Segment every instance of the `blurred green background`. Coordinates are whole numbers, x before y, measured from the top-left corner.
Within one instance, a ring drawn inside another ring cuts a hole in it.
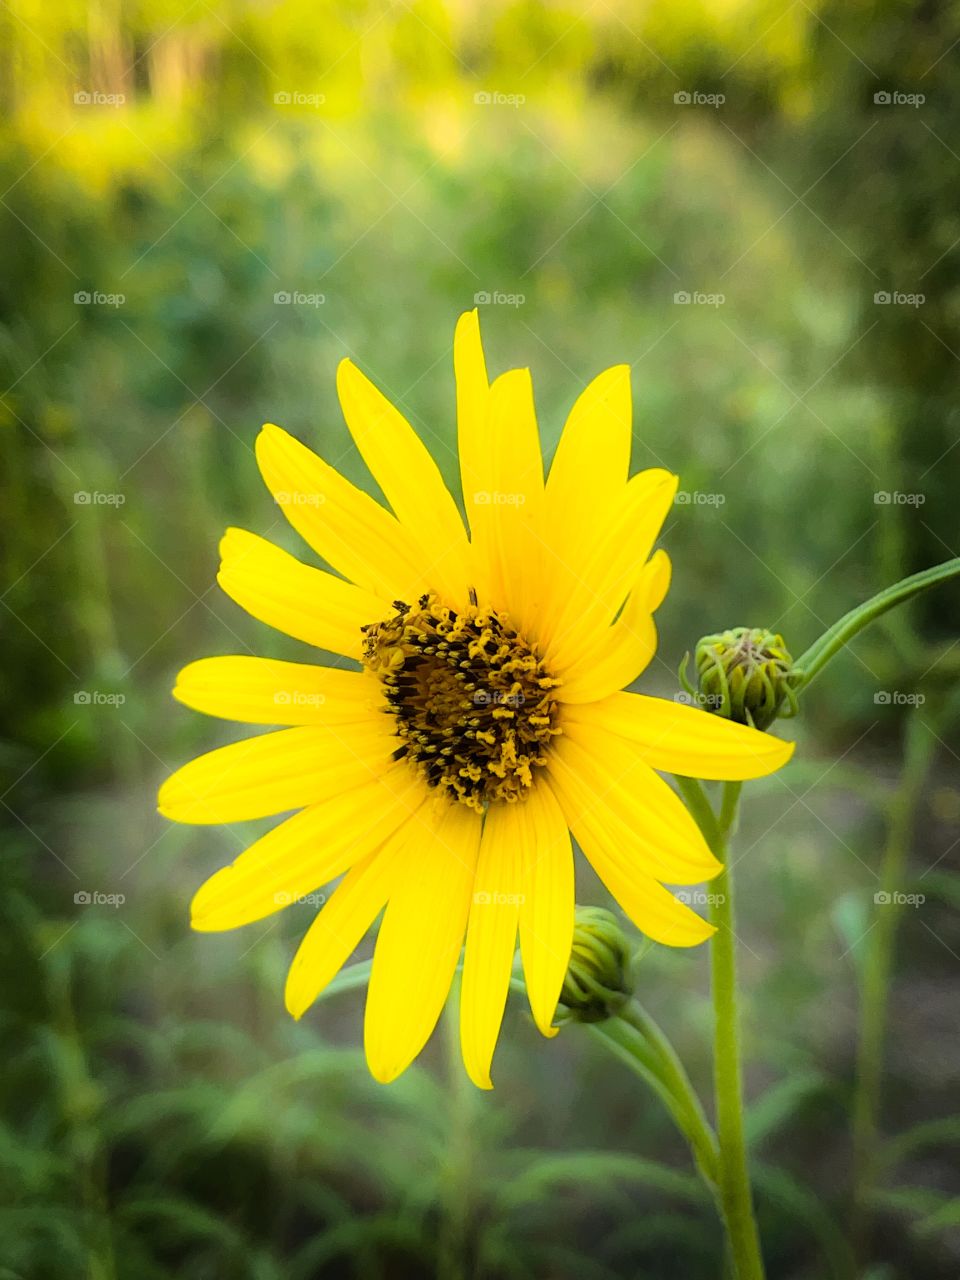
[[[303,650],[245,617],[214,585],[219,534],[239,523],[303,553],[258,478],[251,447],[261,421],[278,421],[366,485],[335,400],[334,367],[348,353],[406,410],[456,485],[451,347],[455,317],[478,300],[492,369],[531,365],[548,452],[576,393],[603,366],[633,364],[635,468],[657,462],[681,473],[681,499],[663,535],[676,569],[647,690],[673,694],[678,661],[702,633],[741,624],[778,628],[797,654],[844,610],[897,577],[959,553],[960,165],[960,4],[885,0],[544,3],[540,0],[175,4],[162,0],[15,0],[0,6],[0,333],[2,722],[0,1277],[131,1279],[537,1277],[549,1280],[721,1275],[721,1236],[661,1106],[576,1026],[545,1043],[512,998],[489,1096],[472,1090],[441,1030],[421,1062],[387,1090],[370,1082],[360,1055],[362,993],[336,995],[295,1026],[282,1009],[282,977],[312,910],[301,906],[235,935],[191,935],[187,907],[194,888],[253,838],[250,830],[174,828],[154,814],[155,786],[168,770],[240,732],[182,710],[168,696],[175,670],[205,653],[256,652],[303,659]],[[750,792],[737,865],[750,1127],[770,1277],[954,1278],[960,1271],[960,1187],[957,1176],[960,746],[946,697],[958,674],[959,593],[946,588],[859,640],[805,697],[795,764]],[[908,864],[896,887],[925,901],[899,912],[870,1241],[854,1258],[850,1233],[851,1145],[858,1011],[870,946],[894,935],[893,908],[876,903],[882,851],[892,843]],[[706,955],[650,949],[639,964],[640,991],[708,1090]],[[580,899],[604,900],[584,872]]]

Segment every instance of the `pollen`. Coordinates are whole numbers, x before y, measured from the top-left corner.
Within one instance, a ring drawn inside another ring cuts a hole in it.
[[[393,758],[410,760],[437,791],[482,813],[491,801],[517,802],[533,786],[537,770],[546,766],[549,743],[559,731],[555,690],[560,682],[550,676],[536,652],[510,624],[506,615],[477,607],[474,596],[470,607],[459,612],[444,605],[435,594],[425,594],[412,606],[397,600],[390,618],[364,627],[363,663],[381,679],[399,740]]]

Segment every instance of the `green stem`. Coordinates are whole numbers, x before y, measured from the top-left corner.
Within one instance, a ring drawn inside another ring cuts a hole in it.
[[[830,659],[867,625],[885,612],[921,592],[960,574],[960,556],[944,563],[908,577],[878,593],[869,600],[851,610],[834,624],[797,659],[795,666],[799,679],[795,687],[799,690],[809,684]]]
[[[466,1280],[466,1243],[470,1201],[472,1085],[468,1082],[461,1059],[459,1026],[460,982],[455,980],[443,1014],[446,1053],[449,1076],[450,1102],[450,1129],[447,1149],[445,1211],[439,1244],[442,1274],[453,1280]]]
[[[683,1111],[682,1129],[690,1144],[699,1169],[711,1189],[716,1190],[719,1176],[717,1139],[707,1119],[699,1098],[674,1047],[659,1026],[635,999],[620,1012],[620,1018],[640,1034],[655,1056],[660,1076],[673,1097],[681,1104]]]
[[[878,1149],[878,1121],[889,996],[897,934],[902,908],[897,895],[903,892],[911,829],[936,745],[936,736],[924,725],[916,708],[907,721],[905,752],[899,787],[891,805],[888,831],[880,869],[880,903],[875,924],[865,940],[865,955],[862,963],[856,1077],[853,1108],[854,1208],[851,1236],[856,1258],[863,1259],[869,1244],[869,1206],[876,1181]]]
[[[717,929],[711,943],[711,981],[714,1010],[714,1083],[719,1151],[720,1192],[731,1255],[737,1280],[762,1280],[765,1274],[754,1212],[747,1157],[743,1111],[741,1054],[737,987],[733,889],[732,873],[728,863],[729,838],[737,819],[741,782],[725,782],[720,815],[717,819],[698,781],[682,780],[681,788],[690,805],[692,812],[723,869],[712,882],[711,920]]]

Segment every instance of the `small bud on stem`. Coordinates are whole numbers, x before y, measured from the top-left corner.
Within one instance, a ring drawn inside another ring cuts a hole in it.
[[[699,686],[695,691],[686,679],[687,654],[680,669],[680,680],[687,692],[706,710],[764,731],[779,717],[787,718],[797,714],[797,689],[799,675],[780,635],[766,630],[741,627],[702,638],[696,646],[695,657]]]
[[[632,994],[633,986],[630,976],[630,949],[616,917],[606,909],[577,906],[576,910],[573,945],[568,969],[561,992],[560,1003],[569,1019],[584,1022],[599,1022],[616,1015]]]

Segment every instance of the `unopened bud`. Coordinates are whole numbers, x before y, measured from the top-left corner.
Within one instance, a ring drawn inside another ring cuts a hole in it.
[[[604,908],[577,907],[571,956],[560,998],[560,1003],[569,1019],[584,1022],[599,1022],[615,1015],[632,994],[633,986],[630,975],[630,949],[616,917]]]
[[[685,677],[686,658],[680,673],[681,682],[696,702],[706,710],[764,731],[779,717],[789,718],[798,711],[796,686],[799,680],[781,635],[766,630],[741,627],[702,638],[696,646],[695,657],[698,679],[698,690],[691,689]]]

